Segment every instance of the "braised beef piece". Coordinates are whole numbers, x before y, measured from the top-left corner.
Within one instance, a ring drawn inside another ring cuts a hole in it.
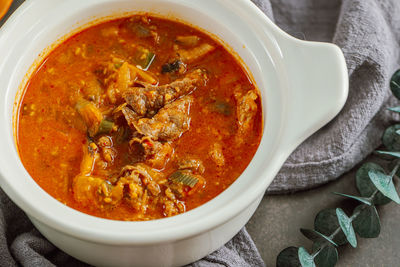
[[[193,101],[193,96],[186,96],[169,104],[164,107],[152,118],[144,118],[140,119],[134,123],[135,129],[142,135],[151,137],[153,140],[170,141],[174,140],[180,137],[183,133],[189,129],[190,119],[189,113],[190,109],[190,106]]]
[[[132,110],[140,117],[151,117],[155,115],[160,108],[182,96],[187,95],[198,87],[204,85],[207,80],[207,76],[205,70],[198,69],[188,74],[184,78],[162,86],[156,86],[146,83],[142,83],[144,87],[136,87],[130,88],[125,92],[123,93],[123,97]]]
[[[147,136],[140,138],[134,138],[130,141],[130,145],[133,146],[139,143],[143,148],[145,159],[146,164],[154,168],[158,169],[162,169],[168,161],[172,155],[174,151],[172,145],[167,142],[163,142],[156,141]]]
[[[256,90],[249,90],[244,96],[236,91],[235,96],[237,103],[237,112],[238,136],[239,139],[243,137],[249,131],[253,130],[254,119],[256,115],[257,111],[257,105],[256,101],[258,97]]]

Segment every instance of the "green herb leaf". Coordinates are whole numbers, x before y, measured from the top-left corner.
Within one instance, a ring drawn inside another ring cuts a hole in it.
[[[114,65],[115,69],[119,69],[122,65],[122,63],[115,63]]]
[[[300,262],[301,266],[304,267],[314,267],[316,266],[314,262],[313,257],[302,247],[301,246],[298,250],[298,255]]]
[[[353,225],[354,229],[360,237],[367,238],[374,238],[379,236],[381,227],[380,226],[380,219],[375,206],[371,206],[359,205],[354,210],[353,214],[359,213],[353,221]]]
[[[378,154],[380,154],[392,156],[398,158],[400,158],[400,152],[396,152],[384,151],[374,151]]]
[[[330,243],[335,246],[338,246],[332,239],[322,234],[317,231],[308,229],[305,229],[301,228],[300,231],[304,236],[312,241],[320,241],[324,240]]]
[[[114,123],[111,121],[104,119],[103,119],[100,124],[97,134],[107,134],[111,132],[114,126]]]
[[[376,191],[376,187],[375,186],[370,179],[368,173],[369,171],[374,170],[384,172],[383,168],[380,166],[374,163],[369,162],[364,164],[358,169],[358,170],[356,174],[356,185],[359,192],[362,197],[369,197]],[[376,205],[384,205],[392,201],[390,199],[386,197],[381,193],[379,191],[375,196],[372,202]]]
[[[345,197],[357,200],[363,203],[368,205],[372,205],[371,201],[368,198],[355,196],[341,193],[335,192],[332,193],[334,194]]]
[[[198,183],[199,179],[193,175],[185,172],[179,171],[177,171],[170,175],[169,179],[174,182],[177,183],[181,183],[185,185],[189,186],[192,188]]]
[[[397,99],[400,99],[400,69],[399,69],[392,75],[390,83],[390,87],[393,94]]]
[[[354,229],[352,225],[352,221],[345,213],[341,208],[337,208],[336,210],[336,214],[338,219],[338,221],[343,232],[345,234],[348,241],[354,248],[357,246],[357,240],[355,234]]]
[[[338,260],[338,253],[337,249],[333,246],[324,242],[320,241],[318,241],[313,244],[313,251],[314,253],[321,249],[317,256],[315,256],[314,260],[317,266],[320,267],[334,267],[336,264]]]
[[[153,62],[155,58],[155,54],[148,49],[142,46],[138,46],[136,51],[134,60],[135,64],[140,65],[143,70],[147,71]]]
[[[289,247],[281,251],[277,257],[276,267],[301,267],[301,264],[299,260],[298,252],[298,248],[296,247]]]
[[[337,218],[335,209],[325,209],[321,211],[320,211],[315,218],[314,222],[314,226],[315,230],[325,235],[326,236],[331,236],[334,231],[339,228],[340,230],[340,226]],[[347,241],[346,237],[342,231],[341,229],[340,232],[335,235],[333,239],[334,242],[339,245],[343,245],[347,243]]]
[[[400,106],[396,107],[393,107],[387,109],[394,112],[400,113]]]
[[[382,138],[382,142],[387,149],[391,151],[399,151],[400,149],[400,135],[399,135],[395,132],[400,129],[400,124],[396,124],[387,128],[384,133]]]
[[[378,190],[384,195],[399,204],[400,204],[400,200],[399,196],[396,191],[395,186],[394,186],[392,177],[381,172],[376,170],[370,170],[368,173],[371,180]]]

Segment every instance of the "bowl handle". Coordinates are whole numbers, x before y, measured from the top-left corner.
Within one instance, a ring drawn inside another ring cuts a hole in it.
[[[282,32],[277,37],[283,60],[284,68],[286,71],[288,86],[288,96],[286,100],[287,119],[283,136],[282,137],[290,153],[302,142],[311,135],[334,118],[344,106],[348,95],[348,72],[343,54],[339,47],[333,44],[325,43],[303,41],[292,37]]]

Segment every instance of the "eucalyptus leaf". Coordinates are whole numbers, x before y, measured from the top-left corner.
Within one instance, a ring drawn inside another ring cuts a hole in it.
[[[398,158],[400,158],[400,152],[383,151],[374,151],[378,154],[380,154],[392,156]]]
[[[400,99],[400,70],[397,70],[392,76],[391,78],[390,85],[391,90],[394,96],[398,99]]]
[[[330,243],[335,246],[338,246],[332,239],[326,236],[319,232],[314,230],[306,229],[301,228],[300,230],[301,232],[304,236],[312,241],[320,241],[324,240]]]
[[[369,197],[377,190],[375,186],[369,177],[368,172],[372,170],[376,170],[379,171],[384,172],[383,168],[377,164],[369,162],[364,164],[358,169],[358,170],[356,174],[356,185],[359,192],[362,197]],[[386,197],[381,193],[379,191],[375,196],[372,202],[376,205],[384,205],[392,201],[390,199]]]
[[[360,205],[355,208],[354,213],[360,213],[353,221],[353,226],[355,231],[360,237],[367,238],[374,238],[379,236],[381,227],[380,226],[380,219],[375,206],[370,206]]]
[[[398,107],[393,107],[387,109],[394,112],[400,113],[400,106],[396,106]]]
[[[281,251],[277,257],[276,267],[301,267],[301,264],[299,260],[298,251],[299,249],[296,247],[289,247]]]
[[[368,173],[371,180],[378,190],[384,195],[399,204],[400,204],[400,199],[398,194],[393,183],[393,180],[391,176],[387,175],[382,172],[375,170],[370,170]]]
[[[339,245],[343,245],[347,243],[347,241],[346,237],[342,231],[339,224],[336,213],[335,209],[324,209],[319,212],[315,218],[314,222],[314,226],[315,230],[325,235],[326,236],[330,236],[339,228],[339,232],[333,237],[333,241],[337,244]]]
[[[316,267],[315,263],[314,262],[313,257],[302,247],[301,246],[298,250],[298,255],[300,263],[302,267]]]
[[[399,151],[400,149],[400,135],[399,135],[395,132],[400,129],[400,124],[396,124],[387,128],[384,133],[382,138],[382,142],[387,149],[391,151]]]
[[[336,210],[336,214],[338,219],[338,221],[343,232],[345,234],[348,241],[354,248],[357,246],[357,241],[351,219],[349,218],[341,208],[337,208]]]
[[[372,205],[371,200],[370,202],[369,198],[355,196],[341,193],[335,192],[333,192],[334,194],[345,197],[357,200],[363,203],[368,205]]]
[[[330,244],[319,241],[318,241],[313,244],[313,252],[315,252],[321,249],[321,250],[318,254],[314,259],[314,261],[318,267],[334,267],[336,264],[338,260],[338,252],[336,248]]]

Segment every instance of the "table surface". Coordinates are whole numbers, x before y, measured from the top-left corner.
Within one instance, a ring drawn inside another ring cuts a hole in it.
[[[359,166],[356,166],[353,170],[345,174],[337,180],[328,184],[315,189],[289,195],[266,195],[253,216],[246,226],[267,266],[276,266],[276,258],[280,251],[289,246],[302,246],[311,251],[312,243],[301,234],[299,228],[306,228],[312,229],[315,216],[321,209],[340,207],[351,210],[356,203],[351,200],[346,200],[331,193],[338,192],[354,195],[359,195],[355,185],[355,173]],[[400,206],[392,202],[386,205],[377,208],[381,221],[381,232],[379,237],[371,239],[358,238],[358,248],[352,248],[349,244],[338,248],[339,256],[338,267],[351,266],[400,266]],[[375,157],[369,157],[365,161],[380,161]],[[399,186],[396,187],[400,193]]]
[[[311,242],[306,239],[299,231],[300,228],[312,228],[315,216],[321,209],[339,207],[348,208],[354,204],[330,193],[332,192],[341,192],[349,194],[357,194],[355,186],[355,170],[344,175],[336,181],[315,189],[289,195],[266,195],[255,213],[246,226],[248,231],[253,238],[267,266],[276,266],[276,257],[281,250],[289,246],[303,246],[307,249],[311,249]],[[378,208],[378,212],[381,218],[381,232],[379,238],[369,239],[364,239],[358,238],[358,247],[355,249],[348,245],[339,248],[339,263],[335,266],[399,266],[400,256],[400,207],[394,203],[389,204]],[[24,0],[15,0],[6,16],[0,22],[0,27],[9,16]]]

